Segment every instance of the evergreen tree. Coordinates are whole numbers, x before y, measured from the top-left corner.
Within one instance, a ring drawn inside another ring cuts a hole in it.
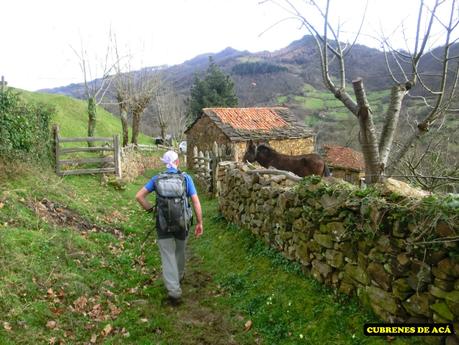
[[[210,107],[234,107],[238,105],[238,100],[235,94],[234,83],[229,75],[224,74],[214,62],[210,56],[209,59],[209,66],[206,72],[205,77],[201,80],[196,74],[191,90],[190,98],[188,101],[188,113],[192,121],[200,115],[203,108]]]

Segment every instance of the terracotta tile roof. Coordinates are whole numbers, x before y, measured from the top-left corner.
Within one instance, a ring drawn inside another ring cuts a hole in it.
[[[309,137],[313,135],[312,131],[298,121],[290,112],[288,108],[278,107],[266,107],[262,108],[203,108],[203,116],[208,116],[232,141],[242,141],[252,139],[271,139],[300,138]],[[194,125],[192,124],[186,132]]]
[[[211,110],[220,118],[222,122],[229,125],[235,129],[249,130],[254,131],[268,131],[275,128],[289,127],[289,124],[271,108],[215,108],[213,109],[206,109],[203,111]]]
[[[363,171],[365,167],[362,153],[354,150],[350,148],[334,145],[324,145],[325,155],[325,160],[330,166],[335,167],[350,169],[356,171]]]

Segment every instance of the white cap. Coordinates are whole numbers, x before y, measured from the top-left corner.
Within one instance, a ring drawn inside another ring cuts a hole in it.
[[[166,164],[168,168],[174,167],[172,168],[177,168],[177,166],[173,163],[179,159],[177,158],[179,158],[177,153],[171,150],[166,152],[165,152],[162,158],[161,159],[162,162]]]

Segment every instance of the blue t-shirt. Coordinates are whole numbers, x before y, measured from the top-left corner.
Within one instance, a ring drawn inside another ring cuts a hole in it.
[[[191,197],[197,194],[197,192],[192,179],[190,175],[184,174],[186,183],[186,187],[187,197]],[[155,182],[158,177],[158,175],[154,175],[148,182],[144,187],[145,187],[150,193],[154,191],[154,188]],[[178,173],[178,170],[173,168],[168,168],[166,173]]]

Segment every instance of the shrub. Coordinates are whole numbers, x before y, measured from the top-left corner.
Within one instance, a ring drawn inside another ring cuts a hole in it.
[[[51,151],[50,130],[49,126],[51,118],[55,112],[54,108],[48,105],[37,103],[27,103],[22,100],[19,93],[10,88],[4,92],[0,92],[0,158],[5,161],[29,159],[49,160]]]

